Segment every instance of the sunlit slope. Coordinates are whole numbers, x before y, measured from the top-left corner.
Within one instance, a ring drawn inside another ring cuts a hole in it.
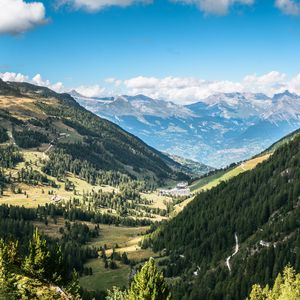
[[[191,189],[193,193],[195,193],[203,191],[208,190],[218,185],[222,182],[227,181],[236,176],[246,171],[252,170],[254,168],[260,163],[264,161],[270,157],[271,153],[268,153],[261,156],[254,158],[242,163],[239,165],[233,168],[231,168],[227,170],[222,170],[217,173],[207,177],[201,179],[192,184]]]
[[[267,149],[260,154],[253,158],[242,163],[237,166],[223,170],[217,171],[211,175],[202,178],[194,182],[191,186],[191,190],[194,194],[202,191],[209,190],[214,187],[218,185],[222,182],[227,181],[236,176],[240,174],[253,169],[260,163],[266,160],[281,146],[289,142],[294,140],[296,137],[300,135],[300,129],[299,129],[281,139],[277,142],[272,145]]]

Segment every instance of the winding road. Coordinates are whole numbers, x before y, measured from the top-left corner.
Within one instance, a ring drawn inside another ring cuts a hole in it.
[[[226,264],[230,273],[231,273],[231,270],[230,259],[237,254],[239,250],[239,246],[237,233],[235,233],[235,241],[236,243],[235,250],[232,255],[229,256],[226,260]]]

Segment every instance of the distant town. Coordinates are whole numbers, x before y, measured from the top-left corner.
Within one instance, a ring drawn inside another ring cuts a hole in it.
[[[190,189],[187,182],[181,182],[177,184],[175,188],[171,189],[163,189],[159,190],[159,194],[162,196],[179,197],[190,197],[191,193]]]

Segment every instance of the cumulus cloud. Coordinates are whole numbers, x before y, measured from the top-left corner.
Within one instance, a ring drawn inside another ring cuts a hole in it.
[[[201,99],[203,99],[219,91],[225,92],[238,91],[242,91],[243,87],[241,83],[226,81],[209,81],[201,79],[189,77],[188,78],[180,77],[169,77],[161,78],[139,76],[139,77],[132,78],[124,81],[124,84],[127,89],[129,94],[144,94],[151,97],[169,100],[179,103],[188,103],[195,102]]]
[[[22,0],[0,0],[0,34],[16,34],[23,33],[27,31],[32,29],[37,26],[43,24],[47,22],[45,15],[45,8],[42,2],[34,2],[28,3]]]
[[[161,78],[140,76],[129,79],[122,82],[128,94],[132,95],[139,94],[144,94],[151,97],[168,100],[183,104],[192,103],[206,98],[214,94],[220,93],[243,92],[264,93],[269,96],[288,90],[300,94],[300,74],[295,77],[290,79],[286,74],[275,71],[273,71],[266,74],[260,75],[254,74],[245,76],[241,81],[227,81],[229,80],[212,81],[190,77],[169,77]]]
[[[122,81],[115,78],[108,78],[104,80],[106,81],[104,82],[115,85],[116,86],[120,86],[122,83]]]
[[[0,73],[0,78],[4,81],[23,82],[27,82],[29,81],[29,77],[20,73],[6,72],[4,73]]]
[[[80,86],[75,88],[76,91],[82,95],[86,97],[98,97],[105,96],[108,94],[105,94],[106,90],[100,86],[98,85],[93,85],[91,86]]]
[[[126,7],[131,5],[140,3],[145,4],[151,3],[153,1],[151,0],[58,0],[57,2],[59,6],[65,5],[69,5],[76,9],[83,9],[92,12],[98,11],[103,9],[107,7],[114,6]]]
[[[300,95],[300,74],[290,78],[287,74],[273,71],[268,73],[260,75],[255,74],[247,75],[239,81],[219,80],[208,80],[192,77],[172,77],[172,76],[161,78],[140,76],[123,80],[115,78],[108,78],[105,80],[106,86],[104,87],[98,84],[92,85],[83,85],[75,87],[65,87],[62,82],[53,83],[48,80],[43,79],[40,73],[31,78],[25,74],[8,72],[4,73],[0,73],[0,78],[6,81],[28,82],[34,84],[48,87],[58,92],[68,92],[74,90],[86,97],[100,97],[113,96],[119,94],[125,94],[132,95],[143,94],[150,97],[174,102],[180,104],[187,104],[205,100],[208,97],[220,93],[247,92],[256,93],[263,93],[269,96],[289,90],[289,91]]]
[[[223,15],[227,14],[231,6],[238,4],[241,5],[252,5],[254,2],[254,0],[170,0],[173,2],[195,5],[202,11],[207,14]]]
[[[49,88],[55,91],[60,93],[65,91],[65,88],[62,82],[51,83],[49,80],[44,80],[40,74],[36,74],[35,76],[31,78],[28,76],[20,73],[8,72],[3,72],[5,73],[0,73],[0,77],[3,81],[20,82],[26,82],[31,83],[35,85],[48,87]]]
[[[92,86],[83,85],[71,88],[65,87],[63,83],[61,82],[52,83],[51,81],[43,78],[41,74],[37,74],[31,78],[28,76],[20,73],[8,72],[0,73],[0,77],[3,81],[20,82],[27,82],[35,85],[47,87],[59,93],[68,92],[75,90],[82,95],[88,97],[99,97],[104,96],[111,95],[112,91],[108,91],[104,88],[99,85],[90,85]],[[115,85],[115,81],[123,82],[115,79],[114,83]]]
[[[290,15],[300,15],[300,3],[294,0],[276,0],[276,6],[284,13]]]

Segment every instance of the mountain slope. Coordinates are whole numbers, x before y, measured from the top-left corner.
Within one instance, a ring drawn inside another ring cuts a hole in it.
[[[267,159],[281,146],[291,141],[296,138],[300,134],[300,130],[297,130],[281,139],[272,145],[261,153],[250,159],[242,162],[238,164],[234,164],[226,168],[222,169],[213,170],[208,172],[199,179],[195,181],[191,184],[191,189],[194,194],[198,192],[207,190],[212,188],[225,181],[227,181],[240,174],[253,169],[260,163],[261,163]]]
[[[0,81],[0,124],[1,128],[9,134],[16,144],[22,148],[40,148],[44,151],[62,149],[67,154],[72,155],[73,159],[86,160],[98,169],[111,170],[117,170],[141,178],[148,178],[156,182],[166,179],[176,179],[181,176],[173,170],[178,164],[159,152],[148,146],[137,138],[108,121],[100,118],[83,108],[68,94],[58,94],[46,88],[36,86],[26,83],[7,83]]]
[[[196,160],[217,168],[223,167],[235,162],[244,160],[261,152],[279,139],[300,127],[300,97],[287,91],[271,98],[263,94],[241,93],[216,94],[191,105],[185,106],[177,105],[171,102],[153,99],[143,95],[131,96],[122,96],[106,98],[87,98],[73,92],[74,98],[86,108],[103,117],[119,125],[126,130],[141,138],[150,145],[164,152]]]
[[[162,250],[169,255],[164,263],[167,275],[175,280],[179,275],[181,280],[174,281],[174,290],[176,294],[176,299],[244,299],[249,292],[251,285],[256,282],[262,284],[270,283],[278,273],[290,262],[298,272],[300,268],[300,225],[299,221],[300,211],[300,186],[299,182],[300,174],[300,136],[296,133],[295,137],[289,142],[280,146],[268,160],[259,165],[253,170],[242,174],[227,182],[222,183],[209,191],[200,194],[177,216],[155,233],[152,238],[154,250]]]
[[[180,167],[183,172],[192,175],[190,176],[198,177],[202,175],[206,174],[214,170],[214,168],[193,160],[184,158],[176,155],[168,155],[172,160],[180,164],[181,167]]]

